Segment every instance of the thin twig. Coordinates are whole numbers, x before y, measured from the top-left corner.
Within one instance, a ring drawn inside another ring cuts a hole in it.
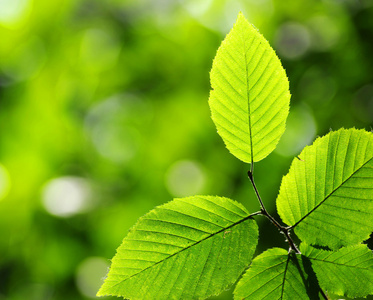
[[[258,211],[256,212],[255,212],[249,215],[251,216],[249,217],[257,215],[262,215],[262,211]]]
[[[285,227],[281,225],[278,221],[269,214],[265,207],[255,183],[253,174],[251,170],[249,171],[248,172],[248,176],[251,182],[261,207],[261,215],[263,215],[269,219],[271,223],[275,225],[277,227],[280,232],[284,234],[286,238],[286,242],[288,242],[289,246],[289,252],[293,251],[298,254],[302,253],[300,251],[295,244],[290,235],[290,233],[291,227]],[[260,213],[255,213],[258,214]]]
[[[261,207],[261,211],[263,215],[270,219],[270,220],[278,229],[282,229],[283,228],[268,212],[265,207],[255,183],[253,175],[250,170],[248,173],[248,176],[251,182]]]

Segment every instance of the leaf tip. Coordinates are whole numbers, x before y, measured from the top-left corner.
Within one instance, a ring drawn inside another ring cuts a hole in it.
[[[96,297],[100,297],[105,296],[105,293],[102,292],[102,288],[100,288],[96,294]]]
[[[237,20],[241,18],[246,19],[242,11],[241,10],[238,14]]]
[[[242,12],[241,10],[238,14],[236,21],[236,24],[245,23],[249,23],[249,22],[245,16]]]

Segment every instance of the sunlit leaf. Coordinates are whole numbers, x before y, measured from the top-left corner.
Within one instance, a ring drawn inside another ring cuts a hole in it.
[[[319,299],[318,292],[318,286],[316,278],[311,268],[310,263],[305,257],[293,253],[289,254],[283,249],[277,248],[273,248],[256,257],[253,261],[251,266],[238,283],[234,293],[236,299],[265,299],[269,300],[278,299],[286,299],[290,300],[299,299]]]
[[[354,297],[364,297],[370,294],[373,294],[373,253],[367,246],[362,244],[343,248],[337,251],[330,251],[320,250],[302,243],[300,248],[303,255],[307,256],[310,260],[313,268],[319,281],[320,286],[328,292],[343,296]]]
[[[105,282],[99,291],[97,296],[110,295],[122,296],[129,299],[187,299],[206,298],[212,295],[218,294],[235,282],[249,264],[256,247],[258,236],[258,231],[256,223],[249,215],[243,206],[236,202],[226,198],[206,196],[177,199],[156,208],[141,218],[124,240],[113,259],[111,268]]]
[[[350,129],[341,129],[316,140],[313,145],[305,148],[298,158],[294,159],[288,174],[283,178],[277,202],[278,212],[284,222],[289,225],[295,227],[295,232],[301,239],[309,244],[326,246],[333,249],[358,243],[368,238],[373,229],[373,134],[364,130]]]
[[[247,21],[243,15],[239,14],[238,18],[233,28],[223,41],[215,57],[210,75],[212,88],[209,101],[213,120],[229,151],[238,158],[245,162],[258,161],[264,158],[274,150],[285,129],[285,124],[289,109],[290,96],[288,80],[280,61],[266,39]]]

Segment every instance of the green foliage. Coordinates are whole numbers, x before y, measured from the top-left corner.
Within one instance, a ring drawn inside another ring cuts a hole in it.
[[[258,231],[256,223],[241,204],[226,198],[205,196],[177,199],[156,208],[141,218],[129,233],[119,248],[112,262],[112,267],[104,284],[97,295],[114,295],[123,296],[130,299],[187,299],[204,298],[218,294],[235,282],[250,262],[255,250],[258,238]]]
[[[238,282],[234,294],[236,299],[327,299],[326,293],[351,296],[366,296],[373,293],[373,259],[371,250],[361,243],[368,238],[373,229],[373,134],[364,130],[350,129],[341,129],[316,140],[312,146],[306,147],[298,157],[294,159],[289,172],[283,179],[277,201],[278,210],[282,219],[288,226],[283,226],[267,212],[254,181],[253,164],[248,174],[260,204],[260,211],[250,215],[242,205],[230,199],[210,196],[199,196],[177,199],[156,208],[141,218],[124,239],[114,258],[107,277],[97,296],[114,295],[132,299],[203,299],[220,293],[234,283],[247,268],[246,272]],[[233,155],[245,162],[253,163],[267,156],[275,147],[285,127],[290,95],[287,78],[279,60],[266,40],[239,14],[236,24],[219,49],[211,73],[211,84],[210,105],[214,122],[227,147]],[[274,248],[266,251],[251,261],[258,239],[257,225],[252,217],[257,215],[262,215],[269,219],[285,237],[289,245],[289,250]],[[300,251],[290,234],[292,229],[303,242]]]
[[[238,283],[234,293],[236,299],[265,299],[269,300],[274,299],[318,299],[318,292],[315,288],[317,282],[308,262],[301,255],[297,255],[293,253],[289,254],[286,250],[278,248],[274,248],[266,251],[254,259],[249,269]]]
[[[294,228],[297,235],[305,242],[324,246],[334,249],[358,243],[369,238],[373,225],[373,134],[363,130],[349,129],[341,129],[316,140],[313,145],[305,148],[299,156],[294,159],[289,172],[283,179],[277,201],[278,212],[284,222]]]
[[[239,14],[237,21],[233,28],[222,43],[215,57],[210,75],[212,88],[209,101],[213,120],[229,151],[242,161],[250,163],[258,161],[264,158],[274,150],[285,129],[285,124],[289,109],[290,94],[288,80],[280,61],[273,50],[263,36],[245,19],[243,15]]]
[[[369,294],[373,294],[373,252],[365,245],[356,245],[342,248],[337,251],[330,251],[320,250],[308,245],[302,243],[300,248],[303,255],[307,256],[312,263],[312,267],[316,274],[322,288],[338,295],[346,295],[349,297],[364,297]]]
[[[317,1],[311,0],[289,1],[263,1],[221,0],[217,1],[87,0],[2,0],[0,4],[0,180],[0,300],[41,300],[92,299],[102,284],[116,250],[138,218],[154,208],[175,198],[197,195],[221,195],[239,201],[251,212],[258,211],[258,204],[244,173],[248,166],[228,152],[211,119],[208,96],[210,90],[209,77],[212,61],[221,42],[235,21],[239,10],[258,28],[276,51],[290,80],[291,106],[285,132],[275,150],[266,158],[255,164],[255,180],[267,210],[274,214],[281,177],[288,173],[290,162],[307,145],[311,145],[316,135],[322,136],[332,130],[355,127],[370,130],[373,123],[373,43],[373,1]],[[260,231],[260,240],[255,256],[272,247],[287,248],[286,244],[266,218],[256,216]],[[231,300],[232,292],[225,291],[213,300]],[[373,250],[373,237],[366,242]],[[107,296],[111,300],[121,298]]]

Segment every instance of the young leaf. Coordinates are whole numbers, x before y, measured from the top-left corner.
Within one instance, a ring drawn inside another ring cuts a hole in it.
[[[324,246],[334,249],[358,243],[368,238],[373,229],[373,134],[364,130],[350,129],[341,129],[316,140],[313,145],[305,148],[299,156],[300,159],[294,159],[289,172],[283,179],[277,201],[278,212],[284,222],[294,228],[298,237],[309,244]]]
[[[370,294],[373,294],[373,255],[371,250],[367,246],[362,244],[343,248],[334,252],[330,251],[320,250],[302,243],[300,247],[302,254],[308,257],[311,261],[313,269],[315,272],[321,287],[331,293],[343,296],[354,297],[364,297]]]
[[[241,204],[227,198],[207,196],[193,197],[176,199],[151,211],[140,219],[124,240],[113,259],[109,273],[97,296],[110,295],[122,296],[128,299],[185,299],[206,298],[212,295],[218,294],[235,282],[250,262],[256,247],[258,238],[258,231],[256,223]]]
[[[274,150],[285,129],[285,124],[289,109],[290,96],[288,80],[280,61],[267,41],[245,18],[241,12],[234,26],[219,48],[215,57],[210,75],[212,89],[210,93],[209,103],[212,114],[212,118],[220,135],[231,153],[242,161],[249,163],[263,159]]]
[[[251,266],[238,283],[234,293],[236,299],[266,299],[270,300],[275,299],[291,300],[298,299],[319,299],[318,292],[318,286],[316,278],[311,268],[309,261],[300,255],[297,255],[293,253],[289,254],[284,249],[274,248],[266,251],[254,259]]]

